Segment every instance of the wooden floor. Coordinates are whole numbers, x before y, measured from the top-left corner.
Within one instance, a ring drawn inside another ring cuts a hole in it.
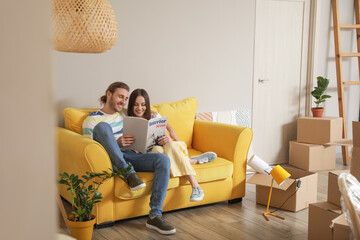
[[[281,216],[286,217],[285,221],[277,218],[272,218],[267,222],[261,214],[266,210],[266,206],[260,205],[255,203],[255,186],[252,184],[246,184],[246,195],[241,203],[230,204],[224,202],[186,209],[169,212],[163,214],[165,219],[176,227],[176,234],[167,236],[162,235],[153,230],[149,230],[144,226],[148,217],[143,217],[127,220],[117,221],[113,227],[102,229],[94,229],[93,240],[134,239],[234,239],[244,239],[248,240],[257,239],[277,240],[286,239],[295,239],[293,240],[307,239],[308,208],[295,213],[286,211],[279,210],[277,213]],[[320,171],[318,178],[318,202],[327,200],[327,187],[328,171]],[[58,232],[61,233],[69,234],[61,215],[59,213],[59,225]],[[337,159],[336,170],[350,168],[342,165],[342,159]],[[63,201],[68,213],[72,210],[69,203]]]

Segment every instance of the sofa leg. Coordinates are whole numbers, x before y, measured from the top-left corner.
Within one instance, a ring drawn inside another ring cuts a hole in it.
[[[95,227],[98,229],[100,229],[114,226],[115,224],[115,222],[113,221],[109,221],[111,222],[105,222],[100,224],[96,224]]]
[[[228,200],[228,203],[231,204],[242,202],[242,198],[238,198],[234,199]]]

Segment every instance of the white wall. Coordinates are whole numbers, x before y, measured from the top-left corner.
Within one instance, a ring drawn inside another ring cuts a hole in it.
[[[252,87],[255,0],[250,0],[195,0],[154,0],[148,1],[142,0],[109,0],[115,11],[118,22],[119,36],[116,45],[108,52],[101,54],[83,54],[54,52],[55,59],[56,95],[57,112],[60,113],[66,107],[100,107],[98,99],[105,91],[108,85],[114,81],[123,81],[129,84],[132,90],[136,88],[145,88],[149,93],[153,104],[183,99],[192,96],[196,97],[198,101],[198,111],[214,111],[238,109],[251,109]],[[62,125],[62,118],[59,113],[59,124]]]
[[[0,222],[0,239],[42,239],[46,240],[54,239],[56,228],[56,200],[54,133],[55,120],[51,76],[50,1],[34,0],[24,0],[16,1],[6,0],[1,2],[0,15],[0,105],[2,110],[0,124],[0,211],[1,215]]]
[[[328,92],[333,98],[326,100],[324,114],[327,116],[339,116],[337,87],[336,68],[335,59],[334,38],[332,12],[331,5],[331,1],[326,1],[318,0],[318,9],[317,36],[316,51],[315,76],[321,75],[330,79],[330,86]],[[359,86],[345,86],[344,90],[346,106],[347,128],[347,134],[348,138],[352,138],[352,121],[358,121],[359,113],[360,90]],[[359,81],[359,77],[358,62],[356,58],[347,58],[343,60],[343,65],[344,81]],[[354,23],[354,11],[353,0],[341,0],[339,3],[339,7],[340,23],[345,24],[349,24]],[[355,30],[341,30],[341,43],[343,52],[356,52],[356,34]],[[316,84],[316,79],[314,79],[314,84]]]

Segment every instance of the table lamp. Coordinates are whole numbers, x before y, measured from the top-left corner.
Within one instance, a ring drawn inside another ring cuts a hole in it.
[[[248,165],[258,172],[261,173],[265,173],[269,175],[270,175],[270,172],[272,169],[266,162],[256,155],[253,155],[248,161]]]
[[[272,192],[273,184],[274,179],[279,186],[287,179],[291,176],[286,170],[279,165],[278,165],[272,169],[267,163],[260,158],[255,155],[254,155],[248,160],[248,165],[260,173],[265,173],[272,176],[271,186],[270,189],[267,206],[266,212],[263,214],[266,220],[269,221],[267,215],[271,215],[279,218],[284,220],[286,219],[282,217],[275,214],[276,213],[269,212],[269,206]]]
[[[271,184],[269,196],[267,205],[267,209],[265,213],[263,214],[266,220],[269,221],[267,215],[271,215],[279,218],[285,220],[285,218],[277,215],[275,213],[269,212],[269,206],[272,192],[273,184],[274,179],[279,186],[287,179],[291,176],[286,170],[279,165],[278,165],[272,169],[270,173],[273,178]]]

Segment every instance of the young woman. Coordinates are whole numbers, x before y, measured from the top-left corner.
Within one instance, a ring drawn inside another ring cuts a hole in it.
[[[212,152],[208,152],[201,155],[189,158],[186,144],[182,141],[178,141],[178,137],[172,127],[167,124],[168,133],[163,137],[159,139],[159,146],[156,146],[150,151],[155,152],[160,152],[169,156],[171,164],[170,171],[172,177],[185,176],[192,186],[192,193],[190,197],[190,201],[202,201],[204,194],[195,177],[196,173],[191,164],[200,164],[206,162],[211,162],[218,156]],[[151,118],[157,118],[161,117],[159,113],[151,112],[150,107],[150,100],[147,92],[143,89],[135,89],[131,94],[129,98],[128,109],[128,116],[142,117],[149,120]]]

